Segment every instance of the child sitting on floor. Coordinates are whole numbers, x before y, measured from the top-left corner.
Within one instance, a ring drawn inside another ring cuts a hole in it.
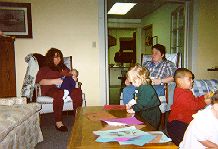
[[[154,127],[157,129],[158,129],[160,120],[160,117],[161,113],[159,108],[160,102],[154,89],[150,84],[149,71],[145,68],[137,64],[137,65],[131,68],[130,69],[127,73],[128,80],[135,86],[136,90],[135,95],[135,99],[130,100],[128,104],[126,106],[127,112],[130,113],[140,112],[142,118],[149,123]]]
[[[194,96],[191,90],[193,86],[193,80],[194,76],[192,72],[189,70],[185,68],[180,68],[178,69],[177,69],[174,75],[174,78],[176,83],[176,87],[174,91],[174,101],[172,106],[171,107],[171,111],[168,118],[167,130],[169,135],[174,143],[178,146],[181,141],[182,141],[183,137],[188,125],[191,121],[193,119],[192,116],[193,114],[197,113],[198,110],[203,109],[206,105],[210,104],[209,93],[204,95],[205,96],[196,97]]]
[[[189,125],[184,135],[183,140],[180,144],[179,147],[182,149],[190,149],[194,148],[198,149],[213,148],[218,148],[218,89],[213,96],[211,98],[211,106],[210,106],[203,110],[198,111],[198,113],[194,115],[194,118]]]

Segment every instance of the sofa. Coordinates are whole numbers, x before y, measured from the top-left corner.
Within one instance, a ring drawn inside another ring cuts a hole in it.
[[[3,149],[10,149],[8,148],[15,149],[28,149],[33,148],[37,145],[36,144],[44,140],[43,139],[43,138],[39,122],[39,112],[41,108],[40,104],[35,103],[31,103],[27,104],[26,102],[26,98],[11,97],[9,98],[0,98],[0,148]]]

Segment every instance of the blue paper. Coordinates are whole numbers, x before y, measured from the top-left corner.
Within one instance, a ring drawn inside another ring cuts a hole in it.
[[[112,130],[99,131],[95,131],[93,132],[94,134],[99,136],[96,140],[96,142],[119,142],[120,145],[127,145],[134,144],[132,145],[142,146],[147,143],[151,142],[156,137],[159,135],[162,135],[160,141],[154,143],[162,143],[171,141],[171,139],[166,136],[163,132],[159,131],[152,131],[146,132],[136,129],[135,126],[130,126],[132,127],[126,127],[118,129]]]

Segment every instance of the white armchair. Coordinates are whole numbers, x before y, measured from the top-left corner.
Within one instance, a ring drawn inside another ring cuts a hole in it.
[[[41,66],[40,62],[37,61],[37,59],[40,60],[43,56],[39,54],[33,54],[31,53],[25,57],[25,61],[29,64],[28,65],[25,76],[21,92],[21,96],[27,97],[28,101],[31,102],[35,101],[40,104],[41,104],[42,107],[40,111],[41,114],[46,113],[52,113],[53,111],[53,98],[52,98],[48,96],[41,96],[41,92],[40,85],[35,83],[36,77],[36,75],[38,71],[40,66]],[[63,112],[64,111],[66,111],[73,110],[72,101],[70,101],[72,100],[64,102]],[[71,56],[69,57],[64,57],[64,62],[66,66],[70,69],[72,69],[72,58]],[[83,106],[86,106],[85,94],[83,93],[82,92]],[[75,85],[80,87],[75,89],[76,90],[80,90],[81,83],[79,82],[76,82],[80,85]]]

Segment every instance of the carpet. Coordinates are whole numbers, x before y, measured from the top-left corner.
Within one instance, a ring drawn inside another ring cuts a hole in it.
[[[64,114],[63,117],[63,122],[66,127],[67,125],[68,131],[69,132],[61,132],[55,129],[55,123],[53,115],[53,113],[48,113],[50,114],[44,114],[40,115],[40,125],[42,132],[44,140],[44,141],[37,144],[35,148],[36,149],[65,149],[67,148],[67,144],[68,138],[70,135],[71,130],[74,122],[74,117],[72,113]]]

